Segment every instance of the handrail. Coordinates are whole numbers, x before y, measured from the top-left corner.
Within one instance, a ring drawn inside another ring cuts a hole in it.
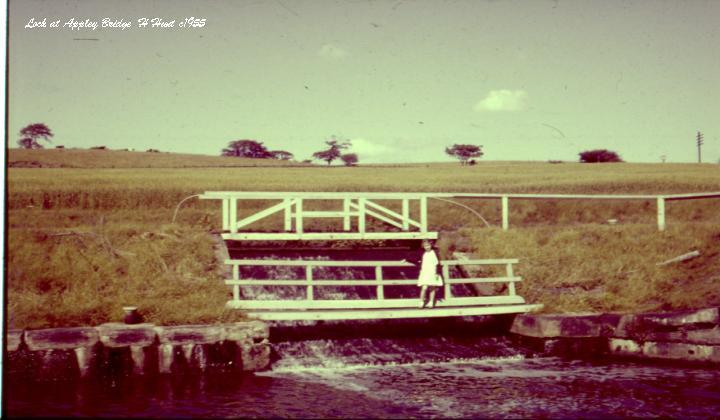
[[[354,198],[385,199],[417,199],[431,195],[435,195],[435,193],[417,192],[405,192],[403,193],[393,192],[308,192],[288,191],[284,192],[274,191],[268,192],[246,191],[207,191],[201,194],[201,199],[219,199],[232,198],[255,199],[281,199],[292,198],[315,199],[331,199]]]
[[[311,192],[288,191],[284,192],[272,191],[268,192],[248,191],[207,191],[199,196],[204,199],[219,199],[233,197],[251,199],[300,198],[317,199],[327,199],[356,198],[361,197],[379,199],[418,198],[422,197],[473,198],[522,198],[531,199],[535,198],[544,199],[550,198],[557,199],[639,199],[646,200],[661,197],[667,200],[675,200],[699,198],[715,198],[720,197],[720,191],[709,192],[674,194],[535,194],[513,193],[478,193],[456,192]]]
[[[265,259],[226,259],[224,264],[231,265],[262,266],[308,266],[341,267],[372,267],[376,266],[395,267],[406,267],[415,266],[415,264],[399,261],[365,261],[343,260],[299,260]],[[516,259],[469,259],[467,260],[443,260],[439,261],[439,265],[489,265],[512,264],[516,264],[520,261]]]
[[[410,279],[390,279],[368,280],[317,279],[304,280],[300,279],[277,280],[245,278],[241,280],[225,280],[226,284],[230,284],[262,286],[270,285],[275,286],[306,286],[310,284],[317,286],[376,286],[380,284],[387,286],[410,285],[416,285],[418,280]],[[488,277],[484,278],[454,278],[448,279],[444,282],[451,284],[466,284],[487,283],[510,282],[521,282],[523,277]]]
[[[440,265],[479,265],[512,264],[516,264],[520,261],[517,259],[469,259],[467,260],[444,260],[440,261]]]
[[[374,267],[378,266],[389,267],[411,267],[415,265],[409,262],[395,261],[343,261],[335,260],[331,261],[325,260],[286,260],[270,259],[266,260],[262,259],[248,259],[244,260],[234,259],[226,259],[225,264],[237,266],[241,265],[250,266],[305,266],[328,267]]]
[[[240,286],[298,286],[307,288],[307,294],[306,301],[314,301],[314,288],[320,286],[373,286],[377,288],[376,300],[384,300],[384,286],[417,285],[417,279],[387,279],[383,277],[382,271],[384,267],[413,267],[417,265],[404,261],[347,261],[309,260],[251,259],[226,259],[225,264],[232,266],[232,279],[225,280],[226,284],[233,287],[233,301],[238,302],[240,298]],[[512,297],[517,296],[515,292],[515,283],[522,281],[521,277],[514,275],[512,265],[518,263],[518,259],[475,259],[473,260],[444,260],[438,262],[442,267],[444,282],[444,293],[446,299],[453,299],[451,285],[456,284],[499,283],[507,283],[508,296]],[[305,279],[298,278],[278,280],[264,279],[240,279],[240,266],[251,267],[263,266],[265,267],[282,266],[305,267]],[[320,267],[366,267],[375,269],[375,279],[346,280],[342,279],[315,279],[313,275],[313,269]],[[496,277],[450,278],[450,268],[453,265],[469,266],[474,265],[506,265],[506,276]]]
[[[358,217],[358,234],[340,235],[334,239],[372,239],[365,229],[366,216],[374,217],[407,233],[411,226],[419,228],[420,237],[428,231],[427,199],[459,198],[501,199],[501,221],[503,230],[509,230],[509,200],[526,199],[573,200],[655,200],[657,209],[657,224],[659,232],[666,229],[666,201],[720,198],[720,191],[678,194],[625,194],[621,195],[607,194],[513,194],[500,193],[428,192],[295,192],[219,191],[207,191],[199,196],[200,199],[221,199],[223,203],[223,229],[230,229],[230,239],[264,239],[269,236],[275,236],[278,240],[282,234],[262,234],[257,238],[251,238],[247,234],[239,235],[236,229],[285,208],[285,231],[291,230],[291,206],[295,203],[296,234],[286,239],[301,239],[305,236],[302,223],[303,215],[302,204],[303,200],[344,200],[343,212],[309,212],[307,217],[342,217],[344,231],[350,231],[350,217]],[[242,199],[249,200],[260,199],[265,200],[282,199],[284,204],[277,205],[238,222],[236,218],[237,208],[237,201]],[[370,201],[370,200],[402,200],[403,214],[398,213]],[[420,222],[410,219],[408,211],[408,200],[419,200]],[[382,233],[381,235],[399,237],[398,233]],[[368,206],[384,213],[381,214],[368,208]],[[477,214],[473,209],[463,205]],[[355,199],[359,203],[351,203]],[[396,220],[385,215],[400,219]],[[333,239],[329,236],[323,239]]]

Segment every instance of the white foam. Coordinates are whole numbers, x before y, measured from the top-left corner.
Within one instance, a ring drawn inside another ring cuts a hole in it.
[[[289,366],[274,366],[270,372],[256,373],[259,375],[265,375],[272,376],[273,373],[317,373],[337,371],[352,371],[372,369],[381,369],[389,367],[408,367],[433,365],[442,366],[462,364],[499,364],[511,362],[525,361],[525,357],[521,355],[515,355],[506,357],[474,358],[460,358],[450,359],[446,361],[424,361],[402,362],[395,362],[346,364],[342,359],[329,359],[323,360],[321,365],[307,365],[297,364]]]

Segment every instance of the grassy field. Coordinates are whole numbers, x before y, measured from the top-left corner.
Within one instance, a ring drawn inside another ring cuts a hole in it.
[[[208,167],[226,167],[279,166],[302,165],[298,163],[280,160],[262,159],[245,159],[241,158],[156,152],[105,150],[67,149],[45,149],[39,150],[17,149],[9,149],[6,158],[9,167],[22,167],[26,166],[52,168],[185,168]]]
[[[241,313],[222,309],[230,290],[222,282],[209,232],[220,230],[220,204],[191,198],[181,207],[175,224],[171,223],[176,206],[185,197],[213,190],[265,191],[395,191],[622,194],[670,194],[720,190],[720,165],[707,164],[607,164],[484,162],[470,168],[454,164],[429,164],[346,167],[297,167],[280,165],[249,167],[225,167],[232,158],[199,157],[166,154],[166,163],[148,162],[164,154],[137,152],[47,150],[11,152],[7,161],[60,162],[70,152],[101,154],[104,161],[87,156],[68,167],[8,169],[7,234],[8,321],[11,328],[88,325],[121,320],[123,305],[137,305],[150,323],[171,324],[226,321],[243,317]],[[720,199],[668,202],[668,230],[657,232],[654,201],[511,201],[510,231],[501,231],[499,200],[461,200],[483,216],[490,227],[466,209],[437,200],[429,202],[429,226],[441,232],[440,249],[446,259],[455,251],[465,251],[484,258],[520,257],[517,273],[524,278],[517,291],[529,301],[544,303],[547,311],[620,311],[686,308],[720,305]],[[694,250],[701,251],[701,257],[682,263],[658,267],[657,263]],[[241,215],[264,206],[260,201],[241,209]],[[607,225],[608,218],[618,219],[618,225]]]

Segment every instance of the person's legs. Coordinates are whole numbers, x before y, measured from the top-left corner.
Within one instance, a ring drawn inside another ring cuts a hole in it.
[[[426,300],[427,286],[423,285],[421,288],[420,299],[419,308],[424,308],[426,303]]]
[[[437,287],[431,287],[429,301],[429,307],[432,308],[435,306],[435,299],[436,295]]]

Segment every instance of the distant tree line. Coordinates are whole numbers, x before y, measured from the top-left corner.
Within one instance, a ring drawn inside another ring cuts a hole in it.
[[[270,150],[260,141],[248,139],[229,141],[227,148],[222,149],[221,156],[228,156],[245,158],[262,159],[293,160],[294,156],[292,153],[284,150]],[[347,166],[356,166],[360,159],[356,153],[342,153],[351,147],[351,142],[348,140],[340,140],[335,136],[331,136],[329,140],[325,141],[327,148],[317,152],[313,153],[312,157],[317,160],[321,160],[325,162],[329,165],[334,161],[339,159]],[[303,163],[309,163],[313,160],[304,160]]]
[[[618,153],[604,149],[597,149],[593,150],[584,151],[579,153],[579,161],[582,163],[613,163],[624,162],[621,158]]]
[[[221,155],[226,156],[260,159],[293,160],[294,154],[285,150],[270,150],[260,141],[248,139],[229,141],[227,148],[222,148]],[[347,152],[352,146],[351,141],[346,139],[340,139],[334,135],[325,141],[326,148],[312,154],[312,159],[324,161],[329,165],[339,159],[345,166],[354,166],[359,163],[359,154]],[[51,138],[55,136],[45,123],[32,123],[20,130],[17,142],[21,148],[30,149],[43,149],[42,141],[52,143]],[[474,165],[484,154],[482,145],[464,144],[454,144],[445,148],[445,153],[450,156],[459,160],[461,165]],[[579,162],[584,163],[603,163],[624,162],[617,152],[605,149],[596,149],[579,152]],[[91,149],[106,150],[106,146],[96,146]],[[156,149],[148,149],[147,152],[160,152]],[[302,163],[309,163],[313,161],[304,159]],[[550,161],[555,164],[561,161]],[[57,148],[64,148],[64,146],[57,146]],[[665,155],[661,159],[665,161]]]
[[[229,141],[227,148],[222,149],[221,155],[226,156],[261,159],[268,159],[289,160],[293,158],[293,154],[287,151],[281,150],[268,150],[266,146],[261,142],[254,140],[244,139],[242,140]]]

